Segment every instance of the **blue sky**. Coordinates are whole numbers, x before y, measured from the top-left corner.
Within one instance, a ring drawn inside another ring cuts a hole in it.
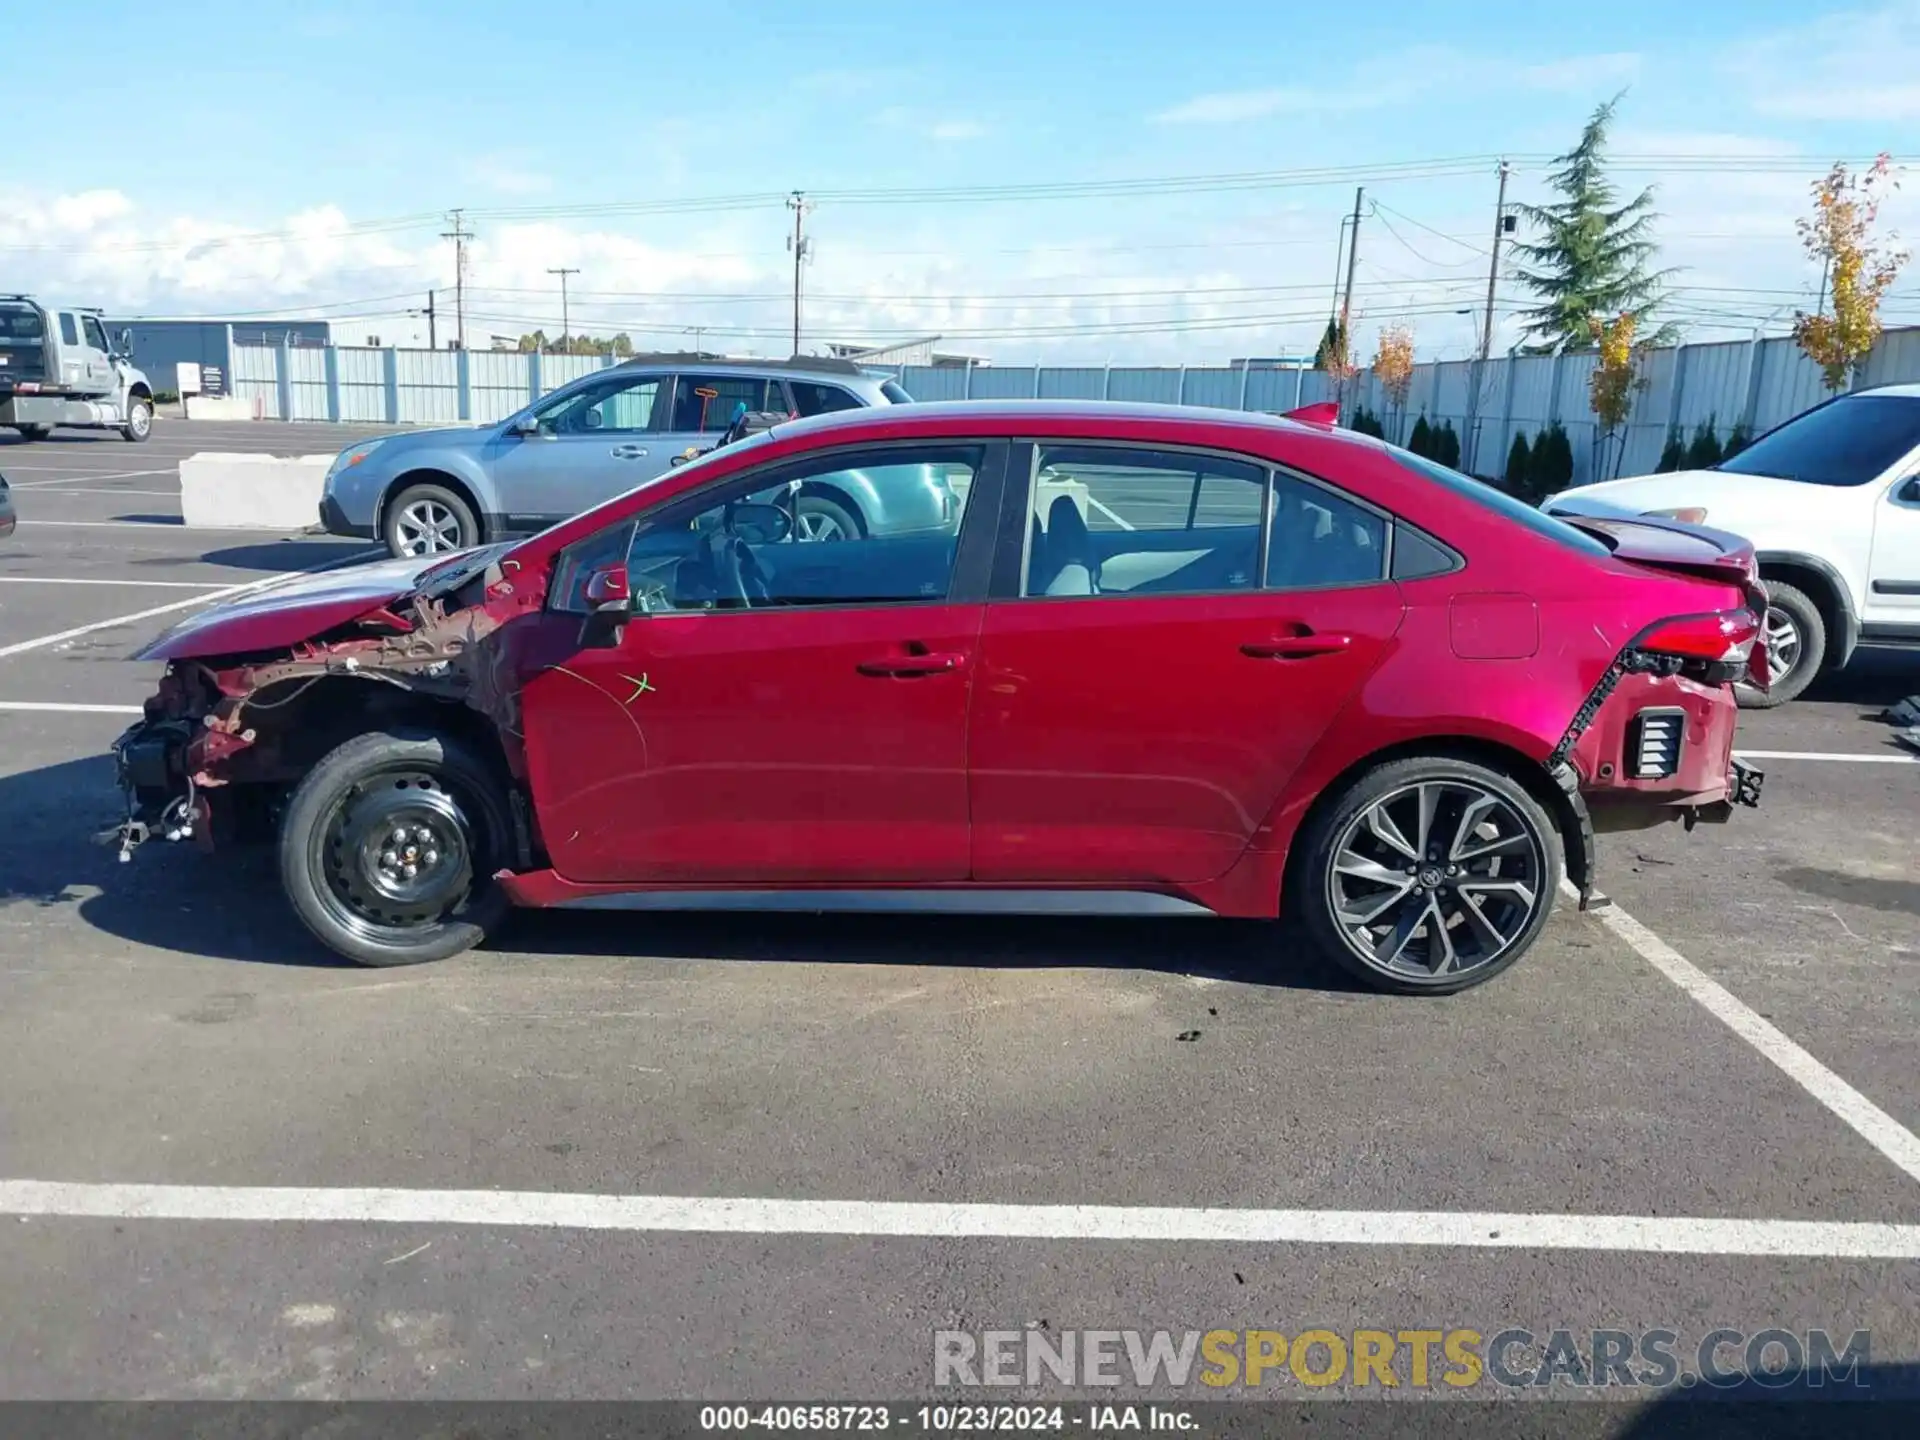
[[[1681,317],[1709,334],[1745,333],[1813,284],[1792,232],[1809,184],[1833,159],[1920,148],[1918,0],[1827,11],[1769,0],[1579,7],[1508,3],[1342,6],[978,0],[948,5],[614,4],[262,3],[88,6],[86,65],[15,69],[8,91],[16,113],[59,115],[66,145],[14,148],[0,177],[0,263],[17,283],[156,314],[313,309],[380,319],[453,276],[437,213],[458,204],[474,215],[474,329],[558,328],[550,265],[578,265],[576,319],[664,336],[694,324],[733,349],[774,349],[786,314],[786,190],[826,192],[814,214],[808,333],[816,339],[949,332],[954,346],[1002,359],[1210,359],[1310,345],[1330,297],[1338,219],[1361,179],[1383,208],[1362,220],[1360,327],[1406,318],[1426,354],[1465,353],[1473,320],[1453,314],[1484,290],[1495,181],[1490,160],[1424,176],[1388,167],[1449,157],[1518,156],[1513,197],[1538,197],[1542,157],[1565,148],[1594,104],[1625,87],[1617,137],[1627,186],[1658,182],[1668,262],[1685,266]],[[1190,193],[1058,198],[1063,183],[1275,171],[1283,183]],[[72,25],[50,7],[8,7],[9,49],[46,56],[70,49]],[[831,191],[1040,186],[1037,196],[858,203]],[[714,210],[684,201],[752,197]]]

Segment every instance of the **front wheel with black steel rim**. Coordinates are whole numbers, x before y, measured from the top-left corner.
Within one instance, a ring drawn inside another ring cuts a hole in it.
[[[1371,988],[1402,994],[1452,994],[1485,982],[1517,962],[1536,940],[1551,911],[1563,866],[1558,833],[1543,807],[1521,786],[1501,772],[1469,761],[1434,755],[1387,762],[1356,777],[1303,830],[1289,882],[1288,903],[1323,950]]]
[[[29,442],[33,442],[45,439],[50,435],[53,427],[45,424],[25,424],[14,427],[23,439]]]
[[[125,423],[121,428],[122,438],[133,443],[142,443],[150,438],[154,413],[151,400],[137,395],[129,398]]]
[[[1743,709],[1771,709],[1799,697],[1818,677],[1826,661],[1827,633],[1824,618],[1814,601],[1798,588],[1778,581],[1765,581],[1769,602],[1764,624],[1770,687],[1764,692],[1744,684],[1736,687],[1736,698]]]
[[[398,966],[447,958],[481,943],[507,914],[508,901],[492,878],[509,852],[510,823],[502,780],[494,767],[457,740],[431,731],[407,729],[362,734],[326,755],[295,789],[282,818],[279,852],[282,883],[299,917],[320,940],[342,956],[366,966]]]
[[[480,541],[479,525],[471,507],[449,488],[432,484],[418,484],[401,491],[387,506],[383,536],[391,554],[397,558],[447,554],[475,547]]]

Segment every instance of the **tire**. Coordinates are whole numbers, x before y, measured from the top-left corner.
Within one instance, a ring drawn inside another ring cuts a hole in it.
[[[1810,597],[1794,586],[1776,581],[1766,581],[1769,603],[1767,622],[1770,666],[1775,662],[1772,652],[1777,635],[1792,634],[1797,638],[1797,653],[1785,672],[1774,670],[1772,686],[1765,693],[1744,685],[1736,687],[1737,700],[1743,709],[1773,709],[1798,697],[1818,678],[1824,668],[1828,641],[1825,619]]]
[[[32,442],[46,439],[54,428],[50,425],[40,424],[26,424],[14,427],[24,441]]]
[[[129,399],[127,423],[121,427],[120,432],[125,440],[132,443],[143,443],[150,438],[154,413],[152,401],[147,397],[135,396]]]
[[[281,883],[297,915],[324,945],[357,964],[380,968],[445,959],[482,943],[509,913],[509,900],[491,878],[509,852],[511,828],[504,783],[495,768],[457,740],[429,730],[408,728],[361,734],[333,749],[299,782],[282,815],[278,846]],[[407,876],[402,866],[417,853],[422,875]],[[408,833],[401,844],[380,842],[403,829]]]
[[[797,530],[796,539],[801,541],[828,542],[860,539],[866,534],[865,528],[857,514],[845,504],[827,495],[803,491],[797,498],[795,509]]]
[[[387,505],[383,523],[383,537],[391,555],[397,557],[449,554],[480,544],[480,528],[471,506],[453,490],[437,484],[416,484],[403,489]]]
[[[1286,903],[1315,945],[1365,985],[1385,993],[1446,996],[1482,984],[1516,964],[1534,943],[1551,914],[1563,868],[1562,843],[1552,818],[1524,788],[1506,775],[1474,762],[1429,755],[1386,762],[1363,772],[1318,808],[1298,838],[1288,878]],[[1424,853],[1416,863],[1369,824],[1369,814],[1384,804],[1387,830]],[[1418,834],[1422,787],[1433,797],[1426,842]],[[1456,877],[1447,873],[1448,851],[1464,852]],[[1436,905],[1446,921],[1435,936],[1429,918]],[[1471,880],[1478,902],[1454,885]],[[1360,872],[1368,862],[1386,878],[1378,880]],[[1378,917],[1371,927],[1353,923],[1370,912]],[[1477,925],[1465,910],[1471,905],[1481,920]],[[1385,954],[1400,940],[1399,955]]]

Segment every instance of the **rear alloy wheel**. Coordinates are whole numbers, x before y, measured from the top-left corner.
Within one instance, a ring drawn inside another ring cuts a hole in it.
[[[395,557],[439,555],[472,548],[479,543],[479,526],[471,508],[457,494],[439,485],[423,484],[404,489],[389,505],[384,529],[387,546]]]
[[[144,442],[150,437],[154,413],[151,400],[140,396],[134,396],[129,399],[126,422],[121,428],[122,435],[128,442],[139,443]]]
[[[492,879],[508,851],[509,824],[502,784],[491,767],[452,738],[419,729],[357,735],[328,754],[297,787],[282,819],[279,850],[283,885],[297,913],[316,937],[342,956],[368,966],[397,966],[446,958],[479,944],[504,917],[509,904]]]
[[[795,540],[805,542],[833,542],[857,540],[864,534],[857,516],[844,505],[825,495],[802,493],[795,503]]]
[[[1483,983],[1518,961],[1536,939],[1552,910],[1562,863],[1556,827],[1535,799],[1508,777],[1483,766],[1450,758],[1432,757],[1389,762],[1359,776],[1301,835],[1302,859],[1289,889],[1312,936],[1346,969],[1373,988],[1402,994],[1450,994]]]
[[[1778,581],[1766,581],[1769,603],[1765,624],[1770,686],[1766,693],[1742,684],[1735,691],[1743,709],[1771,709],[1797,698],[1815,681],[1824,665],[1827,640],[1825,620],[1811,598],[1797,588]]]

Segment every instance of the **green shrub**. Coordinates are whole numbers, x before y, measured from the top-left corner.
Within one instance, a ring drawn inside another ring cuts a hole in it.
[[[1459,437],[1449,421],[1442,424],[1432,435],[1433,459],[1449,468],[1458,470],[1461,460],[1461,447]]]
[[[1730,433],[1723,450],[1722,459],[1730,459],[1748,446],[1753,438],[1744,423],[1736,425]]]
[[[1717,464],[1724,458],[1724,451],[1715,431],[1714,418],[1710,416],[1695,432],[1687,449],[1687,467],[1691,469],[1705,469]]]
[[[1687,465],[1687,447],[1684,436],[1678,427],[1670,428],[1658,462],[1655,468],[1655,473],[1666,473],[1680,470]]]
[[[1504,476],[1505,488],[1517,495],[1529,494],[1530,478],[1531,452],[1524,432],[1515,432],[1506,461]]]
[[[1564,489],[1573,482],[1574,465],[1571,444],[1564,427],[1556,421],[1540,433],[1534,446],[1530,471],[1531,489],[1535,498],[1544,498]]]
[[[1424,458],[1433,458],[1433,432],[1424,414],[1417,418],[1405,447],[1411,452]]]

